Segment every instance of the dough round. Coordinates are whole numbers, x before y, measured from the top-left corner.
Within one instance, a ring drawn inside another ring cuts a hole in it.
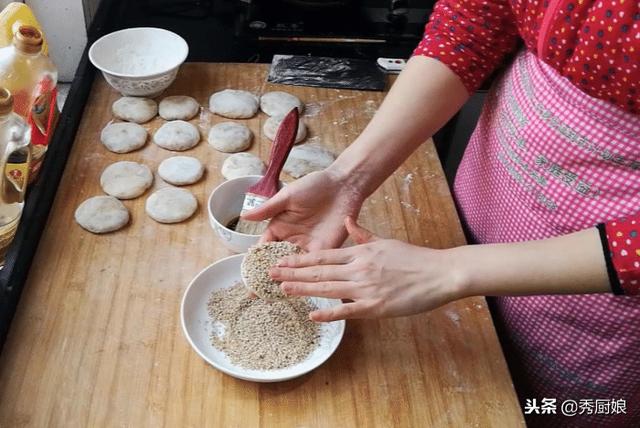
[[[154,135],[153,138],[154,143],[165,149],[175,151],[182,151],[187,150],[197,145],[200,140],[200,132],[196,126],[188,122],[180,120],[174,120],[166,123],[159,128]]]
[[[195,183],[201,178],[204,172],[204,167],[200,161],[194,157],[182,156],[174,156],[162,161],[158,168],[158,173],[163,180],[175,185],[186,185]]]
[[[113,103],[112,108],[112,112],[116,117],[129,122],[142,123],[148,122],[156,116],[158,112],[158,105],[154,100],[146,98],[128,97],[122,97]]]
[[[245,286],[255,293],[259,297],[268,301],[288,298],[280,288],[281,281],[273,280],[269,274],[269,270],[273,267],[284,257],[296,254],[304,253],[304,251],[297,245],[287,241],[273,241],[254,245],[250,247],[241,264],[241,276]]]
[[[300,114],[304,111],[304,106],[300,99],[297,97],[288,93],[280,91],[274,91],[263,94],[260,100],[260,107],[263,112],[270,116],[281,116],[283,117],[291,111],[295,107],[297,107]]]
[[[319,144],[308,143],[293,147],[283,169],[286,173],[295,178],[299,178],[312,172],[322,170],[332,164],[335,159],[335,155]]]
[[[224,117],[236,119],[245,118],[251,118],[257,113],[259,105],[258,97],[249,92],[241,90],[226,89],[222,91],[214,93],[210,98],[209,103],[209,108],[211,112]]]
[[[208,135],[208,142],[217,150],[228,153],[232,153],[246,150],[251,144],[253,135],[249,128],[242,124],[231,122],[223,122],[212,126]]]
[[[228,180],[249,175],[263,175],[266,169],[265,165],[260,158],[250,153],[237,153],[228,157],[224,162],[221,168],[221,172],[224,178]]]
[[[128,224],[130,217],[128,209],[117,199],[111,196],[96,196],[86,200],[75,210],[75,220],[80,226],[89,231],[97,234],[106,233],[118,230]]]
[[[284,118],[283,116],[270,116],[265,122],[263,126],[263,132],[266,137],[271,140],[275,140],[276,133],[281,123]],[[305,139],[307,135],[307,130],[306,126],[303,121],[300,120],[298,126],[297,135],[296,133],[295,144],[299,143]]]
[[[148,135],[146,129],[136,123],[124,122],[108,124],[101,132],[101,143],[110,151],[116,153],[127,153],[139,149],[145,145]]]
[[[197,200],[193,194],[187,190],[174,187],[166,187],[156,191],[147,199],[145,208],[148,215],[153,219],[161,223],[175,223],[183,221],[191,217],[195,212],[198,206]]]
[[[199,103],[193,98],[189,96],[167,96],[159,103],[159,115],[166,120],[190,120],[198,114],[200,107]]]
[[[153,175],[150,169],[145,165],[139,163],[128,161],[121,161],[109,165],[103,172],[100,178],[100,183],[104,192],[119,199],[130,199],[135,198],[143,194],[153,183]]]

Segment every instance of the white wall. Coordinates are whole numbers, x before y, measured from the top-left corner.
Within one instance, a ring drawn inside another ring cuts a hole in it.
[[[66,82],[73,80],[76,69],[87,41],[86,24],[82,0],[26,0],[27,5],[31,8],[42,26],[47,38],[51,58],[57,66],[59,71],[59,81]]]
[[[59,69],[59,81],[64,82],[72,81],[78,64],[87,41],[86,30],[97,9],[100,0],[26,0],[21,2],[28,4],[43,27],[49,44],[50,56]],[[9,0],[0,0],[0,7],[4,7],[12,1]]]

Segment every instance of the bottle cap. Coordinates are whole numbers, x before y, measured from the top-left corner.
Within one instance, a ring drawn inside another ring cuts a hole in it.
[[[0,88],[0,115],[5,116],[13,111],[13,97],[9,90],[4,88]]]
[[[34,54],[38,53],[42,50],[43,42],[42,34],[36,27],[25,25],[21,25],[14,35],[13,43],[16,48],[22,52],[30,54]]]

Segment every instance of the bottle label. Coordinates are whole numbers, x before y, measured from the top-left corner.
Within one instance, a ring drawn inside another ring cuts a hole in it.
[[[47,77],[39,83],[33,95],[34,99],[31,109],[31,115],[32,125],[38,129],[40,133],[44,138],[34,141],[32,138],[32,144],[37,145],[41,144],[44,145],[48,144],[52,126],[52,120],[55,116],[56,106],[55,104],[57,95],[53,81]]]
[[[48,136],[49,115],[50,115],[52,95],[53,95],[51,86],[49,78],[40,84],[36,93],[33,105],[31,111],[32,118],[35,125],[42,135]]]
[[[41,165],[45,155],[58,117],[57,103],[57,91],[55,87],[51,88],[52,82],[48,79],[39,85],[39,91],[33,105],[29,119],[29,123],[32,127],[31,142],[33,149],[33,157],[29,177],[29,182],[35,181],[38,176]]]
[[[31,94],[26,90],[21,90],[12,92],[14,101],[14,112],[26,119],[30,116],[31,104]]]
[[[30,172],[31,152],[30,147],[26,146],[15,150],[8,156],[4,165],[4,176],[2,182],[2,200],[6,203],[23,203]]]
[[[7,163],[5,170],[6,178],[17,190],[21,191],[23,190],[27,180],[29,172],[28,164],[26,163],[19,164]]]

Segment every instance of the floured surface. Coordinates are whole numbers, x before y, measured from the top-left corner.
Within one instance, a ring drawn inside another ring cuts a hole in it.
[[[276,426],[424,426],[522,426],[521,411],[483,298],[466,299],[426,315],[375,321],[348,321],[344,339],[334,355],[313,373],[291,382],[268,385],[235,380],[206,364],[189,346],[181,331],[179,307],[186,286],[206,266],[232,254],[223,247],[208,222],[205,204],[210,193],[223,179],[219,169],[227,156],[202,143],[185,153],[201,160],[208,170],[203,179],[189,187],[201,208],[186,222],[163,226],[147,217],[144,197],[123,202],[131,212],[131,223],[120,231],[100,236],[88,233],[74,222],[74,211],[86,198],[100,194],[99,175],[107,165],[122,160],[141,162],[156,171],[160,162],[173,154],[153,144],[125,155],[111,153],[99,143],[100,130],[113,118],[109,106],[120,96],[97,75],[47,225],[39,245],[7,341],[0,355],[0,426],[164,426],[171,427]],[[364,226],[380,235],[444,249],[465,243],[434,147],[425,143],[365,204],[360,218]],[[186,64],[165,95],[189,95],[205,106],[211,93],[227,88],[245,89],[255,93],[276,90],[292,92],[305,102],[323,106],[304,118],[313,134],[318,130],[319,142],[337,154],[350,144],[371,118],[365,109],[369,99],[379,103],[384,94],[264,84],[268,66],[256,64]],[[261,114],[243,121],[257,136],[249,151],[266,161],[272,145],[260,132],[266,116]],[[151,136],[163,121],[158,117],[144,125]],[[335,126],[346,110],[355,112],[349,123]],[[460,319],[456,325],[444,311],[453,309]],[[167,185],[157,179],[147,194]],[[420,213],[405,209],[399,202],[411,203]],[[405,193],[403,188],[408,173],[414,176]],[[214,116],[212,124],[223,120]]]

